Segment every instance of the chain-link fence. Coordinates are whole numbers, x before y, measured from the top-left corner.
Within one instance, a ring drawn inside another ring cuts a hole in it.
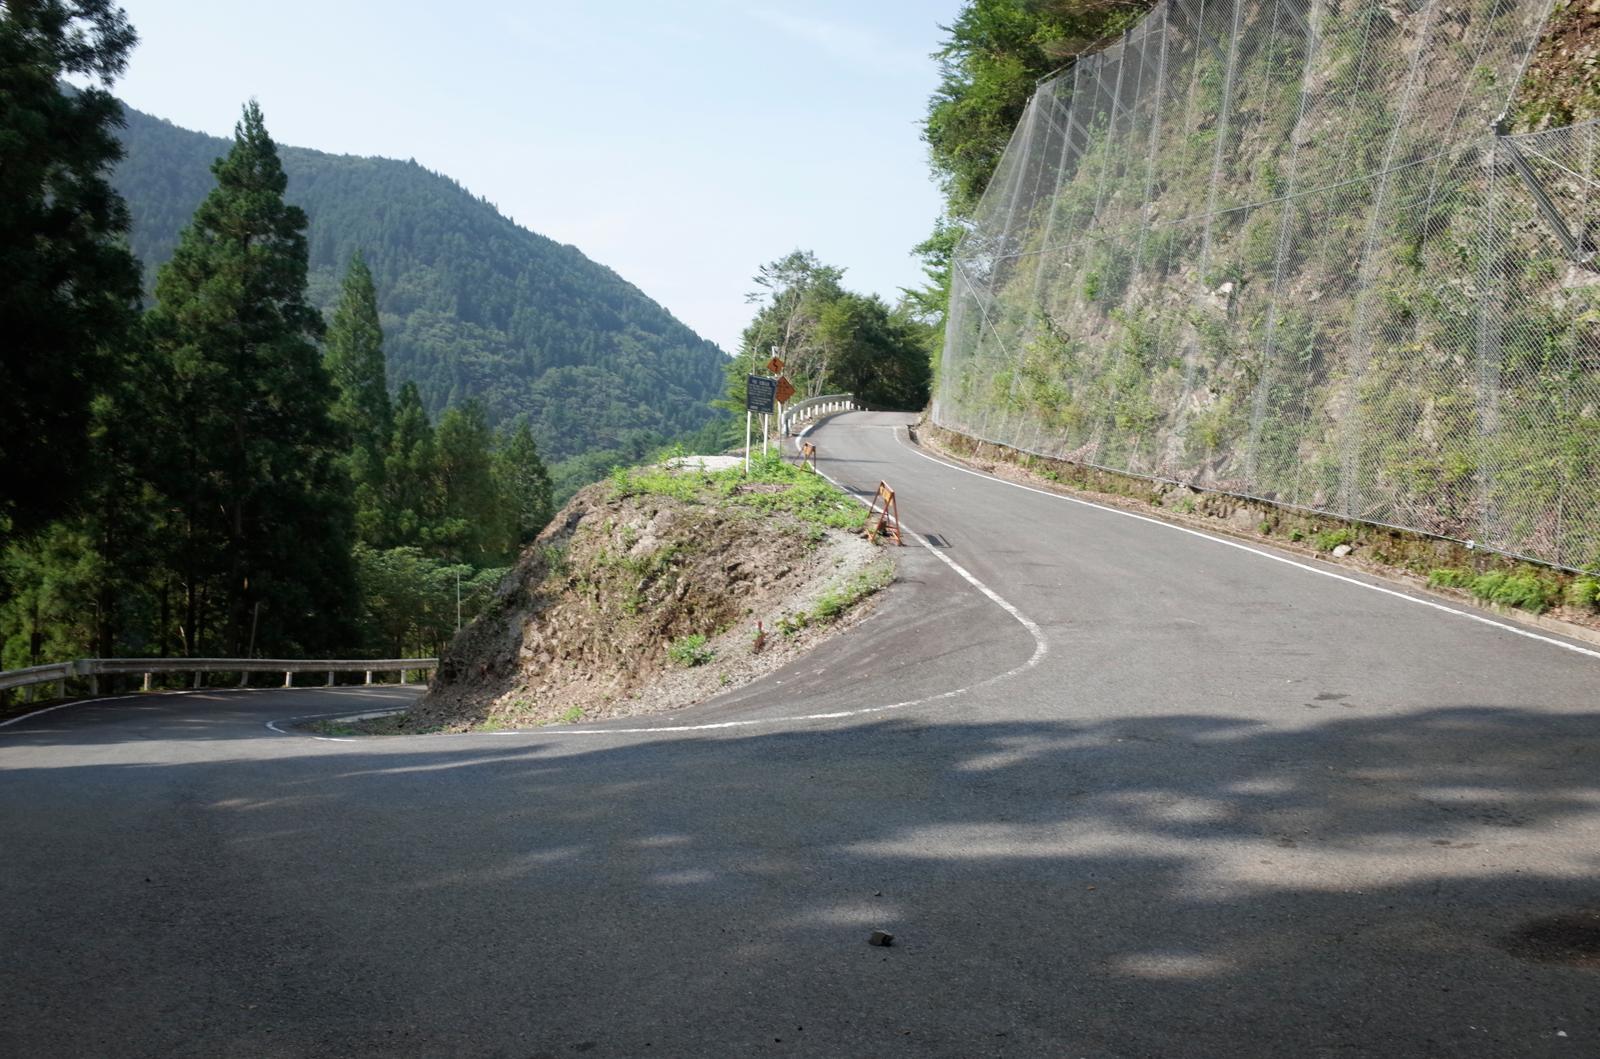
[[[933,419],[942,426],[1025,451],[1462,540],[1572,568],[1600,560],[1600,278],[1593,249],[1600,230],[1600,122],[1514,137],[1496,131],[1551,4],[1546,0],[1167,0],[1113,46],[1081,59],[1035,93],[956,255],[950,317]]]

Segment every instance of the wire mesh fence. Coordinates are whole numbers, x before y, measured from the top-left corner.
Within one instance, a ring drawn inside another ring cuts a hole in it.
[[[1561,566],[1580,567],[1600,561],[1600,279],[1594,252],[1600,226],[1600,122],[1510,137],[1498,125],[1550,7],[1549,0],[1167,0],[1116,43],[1039,86],[955,255],[949,323],[933,419],[949,429],[1030,452],[1462,540]]]

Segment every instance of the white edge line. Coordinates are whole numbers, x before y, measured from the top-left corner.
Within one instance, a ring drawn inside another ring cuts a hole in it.
[[[1293,567],[1466,619],[1595,659],[1600,659],[1600,652],[1439,602],[1419,597],[1305,563],[1234,540],[1100,503],[1015,482],[968,468],[925,452],[900,435],[900,427],[894,427],[902,446],[919,456],[941,466],[993,482],[1140,521],[1233,548]]]
[[[365,685],[328,688],[299,687],[290,689],[261,687],[231,688],[169,689],[147,692],[136,692],[119,695],[74,700],[42,708],[0,722],[0,729],[62,709],[99,703],[184,695],[259,693],[289,690],[345,693],[358,692],[368,692],[377,687],[385,689],[419,685],[396,685]]]
[[[320,719],[361,720],[393,715],[405,712],[408,707],[363,712],[359,714],[333,713],[312,714],[264,722],[264,726],[279,735],[303,737],[319,741],[353,742],[365,737],[345,737],[327,736],[301,732],[288,732],[277,726],[281,724],[293,725],[300,722]]]
[[[124,698],[128,696],[107,696],[86,700],[75,700],[43,708],[0,722],[0,728],[6,727],[59,710],[72,706],[78,706]]]
[[[460,736],[477,735],[512,736],[544,735],[553,736],[600,736],[711,731],[766,725],[789,724],[843,719],[898,710],[947,700],[1011,678],[1038,665],[1048,653],[1048,645],[1040,627],[963,567],[936,549],[920,534],[915,534],[920,544],[1023,626],[1034,640],[1035,646],[1030,658],[1016,667],[973,684],[924,697],[889,704],[823,713],[690,724],[624,728],[611,727],[590,729],[557,727],[481,732],[447,733]],[[818,474],[864,506],[869,503],[820,470]],[[348,737],[308,736],[327,741],[353,741]],[[803,439],[821,420],[807,426],[794,440]],[[289,735],[276,727],[277,721],[266,725],[280,734]],[[286,720],[281,723],[313,719],[306,717]]]

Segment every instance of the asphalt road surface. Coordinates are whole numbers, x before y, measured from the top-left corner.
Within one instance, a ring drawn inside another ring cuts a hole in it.
[[[1590,1056],[1600,1054],[1600,659],[1301,564],[952,469],[909,448],[899,417],[853,413],[814,431],[825,472],[864,492],[889,479],[916,540],[903,550],[902,576],[866,622],[759,685],[651,723],[523,733],[330,741],[276,731],[269,721],[392,706],[413,693],[399,688],[177,694],[77,705],[0,729],[0,1056],[151,1056],[887,1056]],[[891,948],[868,946],[872,929],[894,932]]]

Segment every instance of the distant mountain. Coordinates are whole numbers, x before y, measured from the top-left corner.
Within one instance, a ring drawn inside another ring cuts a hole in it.
[[[431,413],[476,396],[497,422],[526,412],[547,459],[607,449],[639,448],[641,431],[668,439],[698,430],[714,415],[709,403],[723,387],[723,354],[624,279],[577,250],[520,227],[454,181],[410,161],[338,155],[279,145],[289,180],[287,198],[308,212],[312,301],[328,310],[337,298],[341,273],[352,252],[363,252],[376,280],[392,388],[407,378],[417,383]],[[175,247],[179,233],[214,183],[208,166],[230,143],[127,108],[126,154],[113,179],[133,216],[132,248],[144,265],[149,283]]]

